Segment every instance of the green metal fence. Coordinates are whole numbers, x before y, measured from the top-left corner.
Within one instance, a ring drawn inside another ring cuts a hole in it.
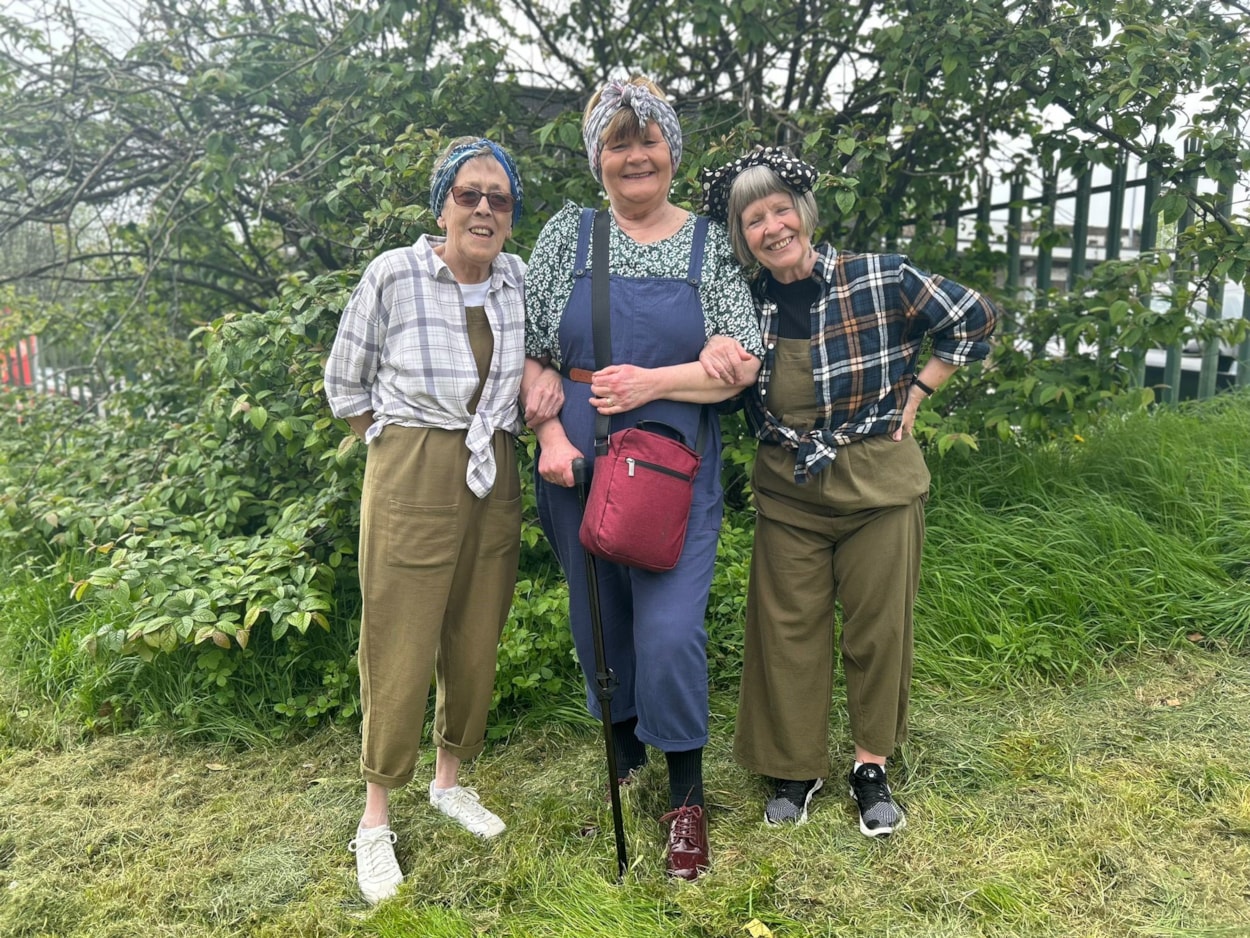
[[[106,393],[106,382],[97,369],[82,362],[91,356],[50,343],[36,336],[22,336],[8,349],[0,348],[0,387],[31,389],[38,393],[67,397],[85,409],[92,409],[102,414],[102,408]]]
[[[1160,175],[1150,163],[1137,178],[1130,178],[1128,160],[1122,157],[1110,171],[1110,181],[1096,186],[1092,167],[1061,190],[1059,173],[1051,167],[1042,167],[1039,194],[1026,196],[1026,178],[1020,173],[1011,180],[1007,201],[994,203],[987,194],[974,208],[953,207],[947,214],[946,225],[957,226],[961,218],[976,217],[975,240],[984,240],[997,230],[1006,252],[1002,286],[1010,294],[1041,309],[1056,292],[1075,290],[1091,264],[1160,249],[1158,215],[1152,209],[1161,191]],[[1135,377],[1139,384],[1155,384],[1163,401],[1174,402],[1182,397],[1209,397],[1225,386],[1250,387],[1250,337],[1234,348],[1222,347],[1218,339],[1208,340],[1202,348],[1186,348],[1179,344],[1152,352],[1150,357],[1163,360],[1148,371],[1145,355]],[[1061,234],[1067,253],[1067,274],[1057,281],[1055,251],[1048,238],[1029,244],[1026,234],[1041,235],[1050,232]],[[1213,320],[1223,318],[1226,283],[1213,281],[1205,298],[1205,315]],[[1101,221],[1105,236],[1101,258],[1090,260],[1091,220]],[[1220,183],[1216,195],[1227,217],[1234,209],[1234,193],[1230,184]],[[1128,195],[1141,194],[1140,214],[1126,220]],[[1250,292],[1243,291],[1241,318],[1250,323]],[[1185,231],[1194,221],[1191,208],[1179,221],[1176,231]],[[1105,211],[1093,212],[1090,207],[1096,196],[1106,196]],[[1060,207],[1070,208],[1070,225],[1056,222]],[[1006,213],[1005,226],[992,224],[995,213]],[[1174,269],[1173,280],[1179,282],[1184,272]],[[1026,224],[1025,211],[1032,213]]]

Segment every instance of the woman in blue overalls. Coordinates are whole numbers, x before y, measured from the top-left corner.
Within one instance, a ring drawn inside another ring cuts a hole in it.
[[[598,576],[607,663],[619,681],[611,704],[618,770],[622,777],[646,763],[646,744],[665,752],[670,782],[668,873],[694,880],[709,862],[702,782],[702,749],[707,740],[708,716],[705,610],[713,572],[722,505],[719,426],[710,404],[725,399],[753,381],[762,349],[752,300],[731,253],[724,229],[667,201],[681,153],[681,132],[675,113],[653,82],[637,77],[629,82],[610,82],[589,101],[582,125],[592,170],[608,195],[611,216],[609,250],[612,365],[596,372],[591,327],[590,228],[594,212],[568,204],[547,223],[534,248],[526,278],[527,342],[527,395],[537,394],[542,363],[559,367],[565,402],[561,415],[534,427],[539,443],[537,498],[541,522],[570,584],[570,626],[586,678],[588,707],[598,716],[584,557],[577,535],[581,514],[571,472],[572,459],[583,456],[593,471],[595,413],[609,415],[613,431],[650,418],[678,428],[693,445],[705,423],[703,451],[686,541],[679,564],[669,572],[653,573],[599,561]],[[737,386],[709,377],[698,363],[699,352],[712,334],[732,335],[758,357]]]

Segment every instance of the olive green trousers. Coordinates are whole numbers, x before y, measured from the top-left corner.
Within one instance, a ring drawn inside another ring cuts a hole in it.
[[[410,782],[415,768],[432,675],[437,683],[433,743],[466,760],[482,752],[495,675],[498,643],[513,596],[519,559],[521,503],[514,437],[499,430],[493,441],[497,472],[494,489],[479,500],[465,484],[468,456],[464,431],[390,425],[369,445],[361,506],[360,575],[363,604],[359,656],[363,712],[362,773],[366,781],[393,788]]]
[[[752,477],[757,511],[746,620],[744,660],[734,752],[738,762],[755,773],[785,779],[823,778],[831,774],[828,737],[834,662],[835,602],[842,606],[841,652],[852,741],[876,755],[889,756],[906,735],[913,642],[913,604],[918,585],[929,475],[916,441],[909,436],[899,443],[880,435],[840,447],[836,460],[802,486],[793,481],[794,452],[777,446],[760,445]]]

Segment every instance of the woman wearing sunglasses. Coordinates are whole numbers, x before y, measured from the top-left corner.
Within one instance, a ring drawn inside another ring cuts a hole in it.
[[[704,615],[712,578],[722,506],[719,427],[715,411],[703,405],[724,400],[755,379],[751,370],[737,387],[706,376],[697,361],[708,335],[732,336],[756,356],[762,353],[753,303],[722,229],[669,201],[669,192],[682,152],[681,130],[673,108],[652,81],[609,82],[587,105],[582,126],[591,170],[608,196],[612,365],[596,371],[591,324],[589,234],[591,213],[569,203],[550,219],[535,244],[526,278],[527,353],[536,360],[560,364],[565,405],[559,417],[534,425],[539,444],[537,498],[541,522],[570,584],[570,625],[586,681],[588,707],[599,718],[585,564],[578,536],[580,512],[570,465],[576,457],[593,463],[595,413],[611,416],[611,430],[628,428],[647,418],[678,428],[693,445],[703,424],[705,441],[683,553],[673,571],[653,573],[601,560],[597,563],[606,660],[618,680],[611,707],[618,774],[626,781],[647,761],[647,745],[664,752],[668,773],[668,874],[692,881],[709,865],[701,755],[708,736],[708,677]]]
[[[325,385],[330,406],[369,445],[362,494],[359,569],[363,603],[359,655],[363,712],[362,773],[366,783],[365,810],[350,848],[356,854],[359,886],[369,902],[392,896],[402,880],[388,818],[388,793],[413,779],[432,671],[438,677],[433,740],[438,751],[429,803],[475,835],[488,839],[504,831],[505,824],[457,780],[460,764],[482,752],[499,640],[512,598],[518,565],[521,502],[514,439],[522,425],[517,403],[524,362],[523,262],[501,250],[522,210],[522,188],[514,161],[505,149],[486,139],[460,138],[442,154],[433,171],[429,204],[444,237],[422,235],[414,245],[386,252],[371,262],[347,304],[326,368]],[[559,407],[558,395],[547,396],[551,414]]]

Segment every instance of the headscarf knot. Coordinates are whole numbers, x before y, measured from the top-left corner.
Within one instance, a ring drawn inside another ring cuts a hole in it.
[[[613,79],[601,90],[599,100],[583,123],[583,137],[592,173],[598,182],[602,183],[601,152],[603,135],[612,116],[622,108],[629,108],[637,117],[641,129],[645,132],[648,122],[655,121],[670,150],[672,169],[675,176],[682,156],[682,140],[680,124],[675,111],[671,105],[644,86]]]

